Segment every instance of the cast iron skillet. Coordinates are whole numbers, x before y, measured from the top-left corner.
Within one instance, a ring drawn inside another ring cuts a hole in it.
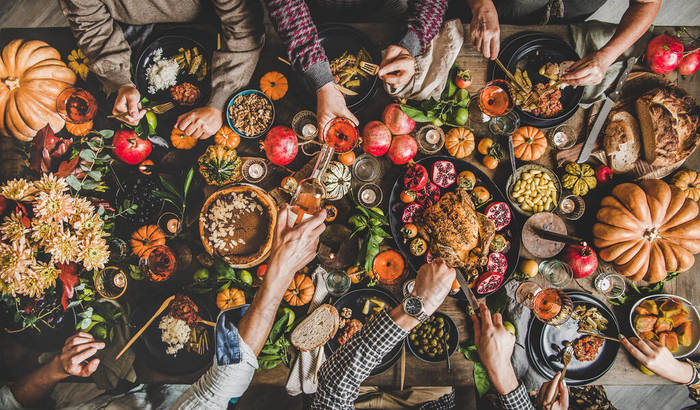
[[[580,59],[573,48],[561,39],[546,35],[537,36],[533,35],[506,45],[499,58],[512,74],[518,67],[527,71],[533,84],[550,81],[538,73],[539,69],[547,62],[576,61]],[[559,125],[575,114],[583,94],[583,87],[574,88],[570,86],[561,90],[563,110],[556,116],[549,118],[542,118],[521,110],[516,105],[515,110],[519,115],[522,124],[535,126],[539,128],[549,128]],[[495,66],[489,73],[491,79],[505,79],[507,75]]]
[[[152,101],[160,103],[173,100],[168,89],[163,90],[153,93],[148,93],[148,81],[146,75],[146,70],[153,62],[154,54],[157,49],[162,48],[162,58],[169,58],[179,53],[178,48],[190,49],[196,46],[207,62],[208,70],[206,77],[201,81],[197,81],[196,76],[189,75],[181,68],[177,78],[177,84],[187,81],[199,87],[201,94],[199,99],[194,106],[187,106],[179,107],[176,103],[176,106],[187,111],[195,107],[200,106],[207,101],[211,92],[211,53],[199,42],[189,37],[176,35],[166,35],[156,39],[148,46],[144,50],[139,57],[135,70],[135,83],[142,96],[147,97]]]
[[[497,233],[503,235],[510,243],[510,248],[507,252],[503,252],[507,259],[508,265],[504,279],[499,287],[492,292],[476,295],[480,297],[486,296],[496,291],[506,283],[517,267],[520,249],[520,236],[519,231],[522,226],[519,214],[512,209],[503,193],[493,181],[477,167],[465,161],[451,157],[438,155],[424,158],[416,162],[425,167],[430,175],[433,164],[437,161],[445,160],[454,163],[457,174],[463,171],[470,171],[474,173],[478,185],[484,186],[491,194],[492,199],[484,205],[477,207],[477,211],[483,213],[486,206],[492,202],[505,202],[511,210],[511,220],[510,224]],[[415,273],[425,262],[424,256],[416,257],[411,254],[408,244],[404,243],[400,231],[403,225],[401,218],[404,206],[400,199],[400,194],[404,189],[403,178],[402,172],[394,183],[389,200],[389,222],[392,236],[397,246]],[[441,189],[441,195],[456,190],[457,182],[446,189]],[[458,292],[456,297],[466,300],[462,292]]]
[[[369,36],[353,27],[339,24],[329,24],[321,27],[318,33],[319,41],[324,49],[329,61],[340,56],[344,52],[355,53],[364,47],[371,57],[373,61],[370,62],[378,65],[381,61],[381,57],[380,50],[370,38]],[[346,104],[351,111],[356,112],[363,107],[374,94],[379,81],[377,76],[369,76],[361,79],[360,86],[352,89],[359,94],[355,96],[345,96]],[[301,80],[302,87],[314,102],[316,94],[308,80],[297,71],[295,71]]]
[[[525,344],[529,362],[544,378],[550,379],[563,368],[560,356],[554,348],[554,346],[562,347],[564,341],[571,342],[586,335],[577,332],[578,325],[576,320],[571,319],[559,327],[549,326],[538,320],[533,313],[528,326],[527,340]],[[574,355],[567,369],[566,378],[566,383],[573,386],[583,385],[591,383],[605,374],[613,366],[619,347],[619,342],[604,340],[595,361],[579,362]],[[617,338],[619,332],[619,324],[614,314],[605,303],[587,293],[576,291],[567,291],[575,307],[578,305],[595,306],[609,322],[608,327],[602,334]]]
[[[189,374],[203,369],[212,363],[215,345],[214,328],[210,326],[201,324],[197,326],[204,326],[207,330],[208,351],[202,355],[191,352],[185,347],[175,355],[169,355],[165,353],[166,346],[161,340],[161,331],[158,326],[162,317],[170,311],[167,309],[158,316],[145,331],[141,338],[146,358],[153,368],[170,375],[180,375]],[[160,305],[171,294],[162,294],[151,299],[152,303],[148,304],[145,308],[139,309],[140,314],[137,320],[138,329],[147,321]],[[194,295],[187,295],[198,305],[200,316],[205,320],[212,321],[216,319],[212,308],[201,298]]]
[[[385,301],[389,309],[398,306],[399,302],[391,293],[384,289],[379,287],[365,288],[353,290],[347,293],[334,302],[333,305],[341,314],[343,308],[350,308],[352,311],[351,319],[359,319],[365,326],[366,322],[366,316],[361,313],[366,299],[373,298]],[[393,349],[383,357],[381,362],[371,371],[370,375],[376,375],[381,373],[392,367],[399,358],[401,353],[403,342],[395,345]],[[325,352],[327,358],[340,347],[338,339],[343,333],[343,329],[339,328],[335,335],[325,346]]]

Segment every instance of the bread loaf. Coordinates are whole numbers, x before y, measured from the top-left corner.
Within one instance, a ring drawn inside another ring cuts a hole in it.
[[[626,111],[617,111],[610,114],[607,126],[604,133],[603,146],[608,159],[609,164],[614,173],[625,173],[634,169],[635,163],[639,160],[641,149],[641,134],[639,124],[637,120],[633,115]]]
[[[295,347],[301,351],[308,351],[323,345],[335,335],[339,326],[340,318],[336,308],[328,304],[323,304],[317,308],[298,325],[293,331],[290,337],[290,341]]]
[[[645,159],[653,166],[669,166],[685,160],[697,147],[700,140],[699,129],[700,116],[695,101],[681,89],[674,87],[662,87],[651,90],[636,100],[636,110],[640,125]]]

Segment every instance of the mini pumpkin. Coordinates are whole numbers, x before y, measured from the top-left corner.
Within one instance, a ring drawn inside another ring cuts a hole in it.
[[[351,185],[351,174],[349,168],[345,165],[337,161],[331,161],[322,180],[326,190],[326,199],[330,201],[335,201],[340,199],[349,192]]]
[[[468,129],[461,127],[451,129],[446,135],[445,140],[445,147],[449,154],[454,157],[460,159],[467,157],[472,153],[475,147],[475,141],[474,134]]]
[[[700,173],[694,170],[684,169],[676,172],[671,179],[671,183],[690,199],[697,202],[700,198]]]
[[[531,126],[524,126],[517,129],[512,135],[513,143],[513,148],[515,157],[524,161],[535,161],[543,155],[547,147],[547,141],[544,133],[540,130]]]
[[[191,149],[195,147],[198,139],[188,135],[183,131],[176,127],[171,131],[171,141],[174,147],[178,149],[187,150]]]
[[[240,143],[240,135],[238,134],[229,127],[225,125],[219,129],[215,135],[214,140],[216,144],[222,145],[230,149],[236,149]]]
[[[310,302],[315,290],[315,287],[310,277],[302,273],[296,273],[290,285],[284,295],[284,299],[290,306],[302,306]]]
[[[271,100],[276,101],[282,98],[286,95],[288,88],[288,82],[286,77],[282,74],[273,70],[263,75],[260,80],[260,88],[263,93],[268,96]]]
[[[66,122],[65,126],[67,131],[71,134],[75,136],[86,136],[93,128],[93,121],[90,121],[82,123],[77,124]]]
[[[589,164],[582,164],[571,162],[566,165],[564,169],[565,173],[562,177],[562,186],[567,189],[571,189],[574,195],[584,196],[592,189],[596,188],[597,184],[597,180],[595,176],[595,172]]]
[[[198,160],[199,170],[209,185],[222,186],[230,183],[242,180],[241,167],[242,161],[238,156],[236,150],[229,149],[222,145],[210,145]]]
[[[156,246],[165,245],[166,241],[164,234],[157,225],[144,225],[137,229],[131,236],[130,243],[134,254],[140,258],[145,257],[152,248]]]
[[[233,308],[246,304],[245,295],[243,291],[239,289],[235,288],[229,288],[219,291],[216,297],[216,304],[219,309],[222,310]]]

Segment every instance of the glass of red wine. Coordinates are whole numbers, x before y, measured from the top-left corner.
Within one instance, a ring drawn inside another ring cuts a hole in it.
[[[69,87],[60,93],[57,98],[56,105],[58,114],[67,122],[75,124],[79,124],[88,122],[92,120],[96,114],[97,110],[97,103],[93,95],[84,89],[76,87]]]

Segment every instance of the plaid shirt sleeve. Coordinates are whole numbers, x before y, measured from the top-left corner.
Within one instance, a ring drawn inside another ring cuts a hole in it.
[[[407,49],[414,57],[424,53],[427,47],[440,30],[445,12],[448,4],[448,0],[410,0],[407,15],[407,31],[403,38],[399,41],[399,45]]]
[[[386,311],[382,311],[347,342],[338,349],[322,366],[319,372],[319,385],[311,409],[315,410],[328,409],[354,409],[354,403],[358,396],[360,385],[369,375],[371,371],[394,346],[406,337],[408,333],[395,323],[390,317]]]
[[[520,384],[518,388],[511,392],[505,395],[498,395],[500,407],[506,410],[536,410],[523,384]]]

